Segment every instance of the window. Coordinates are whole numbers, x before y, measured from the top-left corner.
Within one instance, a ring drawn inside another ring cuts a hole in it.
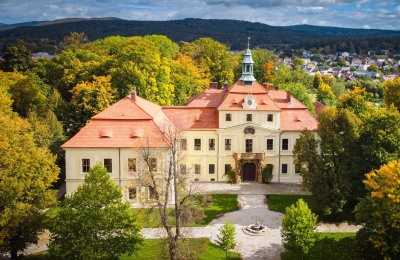
[[[112,173],[112,159],[104,159],[104,168],[106,168],[108,173]]]
[[[225,139],[225,150],[227,151],[231,150],[231,139]]]
[[[252,114],[247,114],[246,116],[246,120],[247,122],[251,122],[252,120]]]
[[[90,169],[90,159],[82,159],[82,173],[88,173]]]
[[[131,172],[136,172],[136,158],[128,158],[128,171]]]
[[[300,173],[301,168],[299,163],[298,163],[296,164],[295,165],[295,173],[298,174]]]
[[[156,172],[157,170],[157,159],[155,158],[150,158],[149,165],[150,163],[150,168],[149,170],[153,172]]]
[[[209,139],[209,149],[210,151],[213,150],[211,151],[215,150],[215,139]]]
[[[154,187],[150,186],[148,188],[148,193],[149,199],[155,199],[156,197],[155,191]]]
[[[209,174],[215,174],[215,164],[209,164]]]
[[[194,139],[194,150],[201,150],[201,139]]]
[[[135,200],[137,197],[137,189],[134,187],[130,187],[128,190],[128,199],[131,200]]]
[[[288,139],[282,139],[282,150],[288,150]]]
[[[179,170],[180,174],[185,175],[186,173],[186,165],[184,164],[180,164]]]
[[[288,164],[282,164],[282,174],[287,174],[288,172]]]
[[[232,121],[232,115],[230,114],[226,114],[226,121]]]
[[[181,141],[180,146],[181,150],[187,150],[187,139],[181,139]]]
[[[250,153],[253,152],[253,140],[251,139],[246,139],[246,153]]]
[[[232,166],[229,164],[225,164],[224,173],[226,173],[232,169]]]
[[[267,117],[267,121],[269,122],[273,122],[273,114],[268,114]]]
[[[273,150],[273,139],[267,139],[267,150]]]
[[[201,169],[200,164],[195,164],[195,174],[200,174],[201,173]]]

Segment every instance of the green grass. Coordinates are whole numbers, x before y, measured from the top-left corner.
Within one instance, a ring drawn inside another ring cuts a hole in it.
[[[225,252],[217,246],[212,243],[209,239],[203,238],[198,239],[188,239],[182,240],[182,243],[180,243],[182,253],[186,254],[183,259],[225,259]],[[169,259],[168,249],[167,242],[162,239],[148,239],[144,241],[143,245],[137,253],[131,256],[123,256],[119,259],[123,260],[138,259],[144,260],[163,259]],[[240,259],[240,255],[236,253],[229,253],[230,259]]]
[[[304,255],[304,259],[314,260],[318,260],[322,259],[326,260],[347,259],[361,259],[360,255],[357,248],[355,238],[356,233],[320,233],[319,238],[315,244],[310,250],[308,254]],[[290,250],[281,254],[281,260],[294,260],[301,259],[301,253]]]
[[[318,215],[318,221],[327,222],[336,222],[351,221],[349,222],[355,221],[355,217],[352,211],[355,205],[344,205],[343,212],[327,216],[323,214],[321,207],[317,200],[311,195],[268,195],[268,207],[270,210],[285,213],[286,208],[297,202],[298,199],[302,198],[308,205],[312,212]]]
[[[196,226],[205,226],[209,224],[216,216],[216,215],[234,211],[238,210],[238,207],[237,194],[212,194],[212,203],[208,206],[203,208],[204,212],[206,216],[201,223],[197,223]]]
[[[187,255],[182,256],[182,259],[195,259],[206,260],[211,259],[216,260],[221,259],[225,259],[225,251],[224,251],[214,244],[208,239],[204,238],[200,238],[198,239],[184,239],[180,244],[182,252]],[[122,260],[140,259],[142,260],[169,259],[168,247],[165,239],[145,239],[142,245],[136,253],[132,255],[124,255],[119,258]],[[47,251],[36,254],[27,256],[26,255],[26,259],[31,260],[46,260],[51,259],[47,252]],[[229,259],[241,259],[238,253],[229,252]]]
[[[202,196],[198,196],[196,199],[197,204],[204,210],[205,217],[201,222],[195,223],[190,224],[190,226],[206,226],[219,214],[235,211],[238,209],[237,194],[212,194],[212,203],[207,206],[202,206]],[[137,217],[137,223],[142,227],[150,228],[161,227],[159,217],[158,208],[135,208],[131,209]],[[171,208],[169,211],[169,217],[170,223],[174,223],[173,209]]]

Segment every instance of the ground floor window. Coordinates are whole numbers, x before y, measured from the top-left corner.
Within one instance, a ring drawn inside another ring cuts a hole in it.
[[[288,172],[288,164],[282,164],[282,174],[287,174]]]
[[[128,190],[128,199],[131,200],[136,200],[137,198],[137,191],[136,187],[130,187]]]
[[[200,174],[201,173],[201,169],[200,164],[195,164],[195,174]]]
[[[215,174],[215,164],[209,164],[209,174]]]

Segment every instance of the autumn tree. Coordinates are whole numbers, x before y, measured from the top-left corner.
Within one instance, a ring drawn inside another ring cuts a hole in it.
[[[285,214],[282,219],[282,227],[281,232],[283,245],[286,249],[301,252],[302,258],[303,260],[304,254],[308,253],[309,250],[314,244],[317,239],[317,233],[316,229],[317,223],[317,216],[311,212],[307,204],[300,198],[296,203],[286,208]]]
[[[36,145],[34,139],[34,135],[28,122],[22,119],[8,107],[3,107],[0,111],[0,151],[1,159],[0,172],[0,252],[10,252],[12,259],[17,259],[19,251],[23,250],[30,244],[37,243],[39,234],[43,231],[45,223],[45,209],[55,202],[55,193],[50,188],[53,182],[57,180],[59,170],[55,163],[55,158],[47,148],[41,148]],[[9,104],[2,88],[0,88],[0,106],[4,106],[3,100]]]
[[[72,95],[70,106],[71,107],[70,111],[68,129],[70,135],[75,133],[89,121],[91,117],[97,114],[102,111],[108,107],[115,101],[116,97],[116,92],[111,86],[110,79],[112,78],[109,76],[98,76],[100,77],[93,76],[93,82],[84,82],[80,83],[74,87],[71,91]]]
[[[265,63],[263,67],[264,67],[264,70],[262,78],[263,80],[261,81],[266,82],[273,82],[274,78],[275,65],[274,61],[269,61]]]
[[[185,105],[186,101],[191,97],[206,89],[209,83],[204,76],[204,72],[201,68],[197,67],[194,61],[189,56],[185,55],[179,55],[176,59],[171,62],[171,79],[174,84],[175,97],[173,101],[173,105]]]
[[[55,209],[51,221],[51,237],[49,247],[49,252],[51,256],[60,259],[118,259],[123,254],[132,254],[137,250],[142,240],[139,229],[136,224],[135,219],[128,202],[122,202],[122,191],[110,178],[110,176],[106,169],[98,164],[91,168],[89,172],[85,177],[84,183],[78,187],[76,192],[66,197],[64,201]]]
[[[389,80],[385,81],[384,84],[385,88],[384,89],[384,100],[386,105],[389,106],[393,104],[399,111],[400,113],[400,77],[395,78],[397,79]]]
[[[236,245],[235,238],[236,233],[235,228],[235,227],[229,219],[225,222],[225,223],[219,230],[220,232],[218,236],[217,235],[219,242],[218,240],[219,245],[225,252],[226,253],[225,258],[228,259],[228,251],[234,249]]]
[[[400,232],[400,160],[394,160],[367,174],[364,183],[369,192],[360,202],[356,208],[356,217],[358,221],[364,224],[360,231],[358,232],[357,237],[367,253],[369,257],[373,256],[373,248],[379,252],[376,258],[389,259],[398,259],[400,255],[400,246],[399,242]]]
[[[318,89],[323,82],[322,75],[320,73],[316,73],[314,77],[313,83],[313,87],[314,89]]]
[[[373,107],[369,101],[372,95],[372,94],[368,93],[364,88],[362,88],[355,86],[354,89],[347,92],[339,96],[337,104],[337,107],[340,108],[348,109],[357,115],[367,112],[372,109],[373,109]]]
[[[329,214],[341,212],[343,206],[347,201],[351,190],[350,179],[356,167],[352,159],[359,150],[358,146],[360,119],[351,112],[347,110],[338,110],[335,108],[325,108],[320,115],[317,137],[311,132],[307,130],[302,132],[294,147],[293,151],[295,163],[301,165],[301,174],[303,181],[303,185],[312,192],[323,207],[324,214]]]
[[[231,55],[228,51],[228,47],[210,38],[201,38],[191,43],[184,43],[181,48],[181,53],[185,54],[191,57],[200,66],[204,69],[208,79],[211,81],[217,82],[221,88],[226,80],[229,83],[233,82],[234,78],[234,68],[240,64],[235,64],[232,62]]]
[[[63,41],[60,44],[61,48],[64,49],[77,49],[79,48],[84,44],[88,42],[89,42],[88,38],[84,32],[71,32],[68,36],[64,37]]]
[[[321,83],[318,88],[317,91],[317,100],[321,102],[321,103],[325,105],[330,106],[334,105],[336,100],[336,97],[331,88],[328,84],[324,83]]]
[[[181,132],[177,125],[166,122],[162,128],[163,136],[163,144],[164,148],[152,148],[149,143],[140,149],[140,158],[142,166],[138,173],[138,180],[135,186],[151,188],[152,194],[150,201],[146,198],[142,198],[143,203],[148,204],[150,202],[154,205],[160,216],[160,223],[166,232],[166,237],[170,259],[180,259],[184,253],[180,249],[180,243],[186,241],[182,240],[182,227],[185,223],[185,218],[190,210],[196,205],[195,194],[196,196],[196,187],[186,181],[189,176],[188,169],[180,169],[180,165],[183,158],[179,150],[179,146],[181,137]],[[197,212],[194,216],[198,218],[203,216],[202,212]],[[171,210],[174,212],[171,219]]]

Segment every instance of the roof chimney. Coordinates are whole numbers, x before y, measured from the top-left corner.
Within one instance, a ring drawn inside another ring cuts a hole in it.
[[[137,93],[136,90],[136,86],[133,86],[130,96],[131,99],[135,102],[136,102]]]
[[[210,82],[210,89],[217,89],[218,87],[218,82]]]
[[[225,81],[223,87],[223,89],[227,89],[228,87],[228,81]]]
[[[286,91],[287,97],[287,102],[290,103],[291,101],[291,92],[290,91]]]

